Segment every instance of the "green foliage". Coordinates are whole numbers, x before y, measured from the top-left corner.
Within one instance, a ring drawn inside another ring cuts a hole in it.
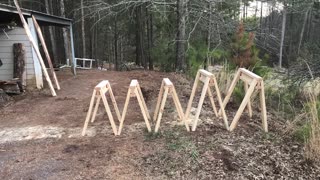
[[[189,75],[193,77],[195,76],[198,70],[203,63],[207,56],[208,51],[206,46],[205,43],[198,41],[200,42],[195,42],[194,44],[189,46],[189,48],[187,52],[187,61],[189,65]]]
[[[240,83],[239,85],[235,87],[233,94],[234,98],[234,102],[238,105],[240,105],[242,101],[243,100],[245,95],[245,92],[244,87],[242,82],[240,86]]]
[[[311,130],[311,124],[307,122],[307,123],[300,126],[298,126],[297,130],[296,128],[293,134],[293,136],[295,140],[301,142],[301,143],[306,142],[307,139],[309,139]]]
[[[194,160],[195,160],[199,157],[199,153],[196,145],[191,139],[185,136],[180,136],[182,135],[178,132],[180,131],[166,131],[162,134],[165,138],[168,150],[173,151],[181,152],[189,154],[190,157]]]
[[[216,49],[210,52],[209,55],[213,58],[215,63],[219,64],[223,64],[224,62],[228,61],[230,56],[230,52],[226,50],[218,48],[219,49]]]
[[[295,85],[290,84],[290,82],[282,81],[280,82],[284,84],[284,86],[282,87],[273,89],[273,87],[267,87],[265,90],[267,107],[270,107],[270,109],[274,110],[280,114],[283,118],[288,119],[292,119],[300,112],[302,107],[303,107],[299,96],[300,96],[299,88]]]
[[[254,16],[252,17],[247,17],[244,21],[244,25],[249,29],[254,29],[259,25],[259,21],[260,21],[259,17],[254,17]]]
[[[230,45],[230,57],[231,63],[232,63],[237,67],[244,67],[248,69],[252,68],[257,65],[257,63],[263,61],[259,58],[259,54],[260,50],[255,46],[254,41],[254,36],[255,36],[253,32],[248,33],[245,31],[243,23],[240,23],[240,24],[237,31],[232,39],[232,41]]]
[[[151,51],[151,56],[153,60],[154,58],[154,63],[155,65],[160,67],[160,70],[165,72],[169,72],[174,70],[174,65],[175,59],[174,46],[172,43],[171,45],[169,40],[164,38],[165,39],[160,39],[160,40],[156,42],[155,46],[153,47]]]

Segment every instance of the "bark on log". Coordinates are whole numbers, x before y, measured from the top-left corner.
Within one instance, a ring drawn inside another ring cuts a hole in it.
[[[23,85],[25,85],[25,63],[25,48],[23,44],[21,43],[16,43],[14,44],[13,44],[14,62],[14,78],[18,78]]]

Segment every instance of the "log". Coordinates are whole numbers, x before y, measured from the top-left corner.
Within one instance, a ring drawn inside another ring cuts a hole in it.
[[[0,89],[0,107],[3,107],[10,103],[11,100],[12,102],[12,98],[5,93],[4,90]]]
[[[25,59],[25,48],[23,44],[21,43],[16,43],[14,44],[13,45],[14,63],[14,78],[15,78],[19,79],[22,84],[25,85],[26,85],[25,67],[26,62]]]
[[[2,89],[5,93],[10,94],[22,94],[20,93],[25,91],[22,89],[22,85],[20,81],[17,79],[9,81],[0,81],[0,89]]]

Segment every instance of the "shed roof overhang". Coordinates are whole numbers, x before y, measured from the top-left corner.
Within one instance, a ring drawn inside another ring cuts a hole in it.
[[[36,11],[26,9],[22,9],[22,12],[25,18],[28,18],[32,16],[33,14],[38,21],[40,25],[47,26],[62,26],[60,27],[70,26],[72,22],[72,20],[67,18],[51,15],[44,13]],[[8,23],[12,21],[20,22],[18,12],[15,6],[11,6],[3,4],[0,4],[0,24],[4,23]]]

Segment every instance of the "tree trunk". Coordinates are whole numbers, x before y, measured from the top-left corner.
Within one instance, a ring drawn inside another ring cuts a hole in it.
[[[212,5],[210,1],[209,2],[208,6],[209,12],[209,19],[208,23],[207,36],[207,53],[206,62],[204,64],[204,68],[207,69],[211,64],[211,62],[209,54],[211,47],[211,40],[212,24]]]
[[[145,55],[144,46],[144,34],[145,30],[144,21],[144,17],[142,11],[142,5],[141,5],[136,8],[136,64],[144,66],[145,69],[147,66]]]
[[[185,0],[177,0],[177,25],[178,25],[177,29],[176,48],[176,71],[186,71],[187,67],[186,66],[185,47],[186,39],[185,40],[186,22],[187,2],[189,1]]]
[[[63,37],[64,45],[65,55],[66,59],[69,59],[71,63],[72,61],[72,54],[70,44],[70,39],[68,35],[68,29],[66,28],[62,28],[63,33]],[[61,17],[65,17],[65,9],[64,0],[60,0],[60,7]]]
[[[58,55],[56,43],[54,35],[54,30],[52,26],[49,26],[49,32],[51,47],[52,47],[53,61],[52,59],[53,64],[58,64],[61,62],[57,62],[59,58],[58,59]],[[46,13],[49,14],[53,14],[52,12],[52,8],[50,11],[50,7],[49,2],[48,0],[45,0],[45,5]]]
[[[118,72],[119,68],[118,55],[118,32],[117,21],[116,19],[118,18],[115,18],[114,25],[114,56],[115,68]]]
[[[81,8],[80,6],[81,10],[81,23],[82,39],[82,44],[83,58],[86,58],[87,57],[86,50],[86,41],[85,37],[86,39],[85,32],[85,22],[84,11],[83,0],[80,0]]]
[[[149,12],[147,8],[146,9],[147,25],[147,29],[148,45],[148,56],[149,70],[153,70],[153,61],[151,56],[151,52],[153,45],[153,21],[152,12]]]
[[[283,49],[285,36],[286,24],[286,19],[287,11],[286,7],[284,7],[283,12],[282,26],[281,39],[280,50],[279,63],[279,67],[282,68],[283,58]]]
[[[300,51],[302,43],[305,30],[306,23],[308,18],[309,10],[310,9],[308,9],[305,14],[304,19],[303,25],[302,28],[300,35],[300,38],[298,48],[298,56],[300,53]]]

